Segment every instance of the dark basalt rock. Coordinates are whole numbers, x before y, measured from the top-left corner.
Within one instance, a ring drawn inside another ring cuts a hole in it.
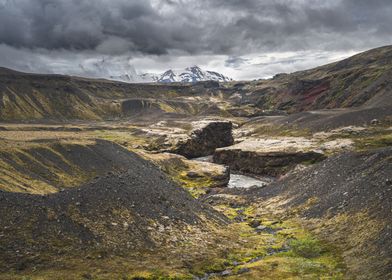
[[[293,169],[296,165],[301,164],[314,163],[326,159],[323,154],[313,151],[309,151],[305,152],[301,151],[295,152],[271,152],[267,153],[254,151],[246,151],[238,149],[219,149],[214,154],[213,158],[215,163],[229,165],[231,170],[239,171],[244,173],[271,176],[278,176],[283,175]]]
[[[212,121],[210,122],[203,122],[196,128],[192,131],[188,139],[177,144],[173,152],[184,156],[188,158],[192,158],[206,156],[214,153],[215,149],[218,148],[232,145],[234,141],[232,134],[232,123],[227,121]]]

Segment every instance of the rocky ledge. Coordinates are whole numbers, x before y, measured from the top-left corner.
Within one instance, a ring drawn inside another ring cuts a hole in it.
[[[171,152],[182,155],[188,158],[192,158],[206,156],[214,153],[216,148],[224,147],[232,145],[234,141],[232,134],[232,123],[228,121],[215,121],[203,120],[205,121],[193,122],[192,124],[193,128],[188,137],[181,139],[176,143],[175,147]]]
[[[269,139],[247,140],[235,145],[229,147],[216,149],[213,157],[214,163],[224,164],[229,166],[231,170],[240,172],[260,175],[277,176],[283,175],[293,169],[299,164],[309,164],[323,160],[325,157],[321,151],[316,150],[316,143],[310,140],[300,137],[287,137],[285,138]]]

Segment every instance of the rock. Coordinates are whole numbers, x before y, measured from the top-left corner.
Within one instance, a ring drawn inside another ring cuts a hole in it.
[[[268,227],[261,225],[260,225],[256,227],[256,231],[257,230],[261,231],[266,229]]]
[[[380,121],[378,119],[375,119],[371,120],[370,124],[371,122],[371,125],[376,125],[380,124]]]
[[[300,164],[306,164],[318,162],[326,158],[323,153],[316,150],[317,144],[304,138],[296,137],[289,138],[250,140],[241,142],[241,143],[228,147],[216,149],[213,157],[214,163],[224,164],[229,166],[231,170],[260,175],[274,176],[278,176],[286,174]]]
[[[261,225],[255,228],[255,229],[257,233],[265,232],[266,233],[271,234],[275,234],[277,230],[274,229],[266,226]]]
[[[253,227],[254,228],[258,228],[260,226],[261,222],[258,220],[253,220],[249,222],[249,226]]]
[[[237,274],[241,274],[249,272],[251,270],[249,268],[243,267],[245,268],[240,268],[237,272]]]
[[[232,270],[228,269],[224,271],[221,273],[221,276],[228,276],[232,274]]]
[[[194,128],[187,139],[179,141],[176,145],[173,152],[184,156],[188,158],[191,158],[207,156],[213,153],[216,148],[224,147],[232,145],[234,141],[232,134],[232,123],[227,121],[200,121],[202,122],[193,123]]]
[[[192,178],[197,178],[202,177],[202,175],[198,173],[193,171],[189,171],[187,174],[187,177]]]

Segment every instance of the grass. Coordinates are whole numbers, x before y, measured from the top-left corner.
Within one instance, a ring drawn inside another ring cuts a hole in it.
[[[345,267],[339,254],[334,247],[322,242],[316,238],[299,224],[296,220],[291,219],[285,220],[277,220],[271,217],[267,217],[257,218],[256,208],[252,207],[247,207],[233,208],[224,204],[219,204],[214,208],[225,214],[233,220],[239,212],[245,218],[245,222],[236,223],[232,225],[233,229],[239,236],[243,242],[241,247],[233,249],[223,258],[218,259],[202,268],[197,272],[201,274],[212,271],[222,271],[228,269],[233,271],[233,275],[224,278],[227,279],[345,279]],[[258,219],[261,225],[272,230],[258,233],[255,232],[255,229],[249,226],[249,221]],[[235,274],[241,271],[245,273]],[[215,279],[221,279],[219,276]]]
[[[293,240],[290,243],[291,250],[294,255],[309,259],[314,258],[321,256],[323,252],[323,248],[319,241],[315,239],[312,237],[304,237],[306,238]]]
[[[355,148],[360,151],[385,147],[392,146],[392,131],[388,131],[374,135],[366,137],[355,139],[354,144],[355,142]]]
[[[243,206],[240,212],[245,217],[246,221],[233,223],[219,228],[212,228],[208,238],[196,237],[189,238],[187,242],[181,243],[170,249],[157,249],[152,252],[134,252],[130,255],[118,256],[109,253],[98,252],[104,258],[81,258],[75,251],[75,256],[53,256],[57,264],[45,269],[41,269],[4,274],[0,274],[0,279],[23,279],[36,280],[57,279],[61,280],[82,279],[92,279],[96,280],[111,279],[141,279],[182,280],[191,279],[195,276],[203,276],[207,273],[220,273],[225,270],[229,270],[233,273],[225,279],[345,279],[345,268],[339,255],[333,247],[318,240],[307,231],[295,220],[277,220],[272,217],[257,217],[255,208]],[[273,229],[277,232],[262,232],[258,233],[249,224],[249,220],[259,219],[262,225]],[[239,212],[228,205],[220,204],[217,210],[228,213]],[[219,276],[215,276],[210,279],[223,279]],[[95,255],[91,251],[90,256]]]
[[[64,153],[65,150],[70,149],[75,145],[82,148],[88,149],[87,145],[93,144],[93,142],[83,142],[76,144],[72,141],[68,143],[65,142],[54,145],[49,142],[34,143],[31,147],[28,142],[25,147],[9,148],[0,152],[1,157],[0,162],[0,189],[13,192],[21,192],[39,194],[44,194],[56,192],[60,188],[74,187],[88,181],[96,175],[93,171],[85,170],[83,167],[69,161]]]
[[[311,137],[312,135],[311,131],[308,129],[301,129],[297,127],[293,126],[293,127],[278,126],[278,125],[274,126],[268,125],[261,125],[254,129],[253,133],[256,135],[261,136],[268,136],[295,137]]]

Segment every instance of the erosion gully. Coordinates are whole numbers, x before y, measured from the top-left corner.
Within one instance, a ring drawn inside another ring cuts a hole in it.
[[[230,179],[227,188],[237,188],[241,189],[258,188],[266,187],[268,184],[272,183],[275,179],[274,177],[262,176],[251,176],[240,174],[230,172]],[[288,246],[282,248],[271,250],[265,255],[265,254],[255,257],[246,262],[234,262],[232,267],[237,267],[256,262],[268,256],[287,251],[290,250]],[[206,273],[202,276],[194,276],[194,280],[207,280],[213,277],[223,277],[232,275],[232,269],[226,269],[216,272]],[[280,229],[274,229],[269,227],[259,226],[254,229],[256,234],[265,233],[272,234],[274,237]],[[202,157],[191,159],[195,161],[206,162],[213,163],[213,156],[211,155],[209,156]],[[248,272],[249,270],[248,268],[238,269],[236,275]],[[237,220],[242,222],[241,213],[238,213]]]

